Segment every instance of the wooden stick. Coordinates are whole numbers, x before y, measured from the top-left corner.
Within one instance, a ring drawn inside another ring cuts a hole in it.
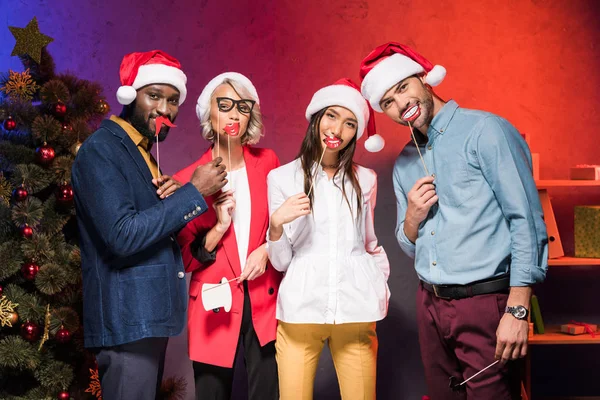
[[[415,144],[422,163],[426,176],[428,176],[430,175],[427,168],[421,153],[420,151],[419,144],[418,144],[411,124],[410,121],[407,121],[410,129],[412,138]]]
[[[496,361],[484,368],[461,383],[457,386],[460,386],[466,383],[480,374],[493,366],[499,362],[500,362],[500,360],[496,360]]]
[[[229,170],[228,173],[228,177],[230,180],[230,189],[233,190],[234,190],[232,177],[231,174],[231,164],[232,166],[231,160],[230,141],[230,135],[228,132],[227,136],[228,140],[227,139],[228,151],[228,166]]]
[[[158,174],[157,174],[160,179],[161,174],[160,169],[160,161],[159,148],[159,144],[158,135],[156,135],[156,146],[157,162]]]
[[[316,180],[317,174],[318,176],[318,169],[321,164],[326,149],[327,148],[323,147],[322,155],[321,155],[320,159],[316,168],[315,174],[313,176],[312,183],[311,181],[311,186],[307,195],[309,198]]]
[[[229,280],[226,282],[222,282],[214,286],[207,289],[204,289],[203,292],[205,292],[212,289],[216,288],[229,283],[238,279],[239,278],[234,278],[230,280]]]

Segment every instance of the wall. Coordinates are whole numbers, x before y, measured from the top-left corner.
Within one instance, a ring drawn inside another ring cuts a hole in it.
[[[279,0],[260,2],[191,0],[165,1],[67,0],[0,0],[0,71],[22,68],[17,57],[9,57],[14,41],[6,25],[24,27],[33,16],[38,16],[41,31],[56,40],[47,47],[54,55],[58,70],[70,70],[83,77],[103,83],[113,111],[119,111],[114,94],[119,84],[117,71],[122,56],[128,52],[161,48],[180,58],[189,79],[187,103],[182,106],[177,128],[161,149],[162,168],[170,174],[196,159],[208,146],[200,137],[193,101],[210,78],[223,71],[238,71],[250,76],[259,90],[267,132],[260,145],[275,149],[283,163],[291,160],[297,152],[306,124],[303,113],[313,91],[345,75],[357,80],[359,62],[374,46],[393,39],[413,46],[433,62],[446,66],[449,75],[437,91],[442,97],[455,99],[461,106],[488,110],[502,115],[527,134],[532,150],[540,153],[542,179],[568,178],[568,167],[582,163],[599,164],[596,128],[600,125],[599,72],[600,8],[594,0],[488,0],[419,2],[403,0],[362,1],[358,0],[301,1]],[[392,295],[389,317],[379,325],[380,344],[378,389],[380,399],[419,399],[425,391],[415,329],[414,295],[418,281],[409,260],[401,254],[394,237],[394,204],[390,167],[409,136],[408,130],[377,116],[379,131],[388,140],[385,150],[377,156],[359,150],[358,161],[378,171],[380,185],[376,215],[377,232],[393,263],[390,284]],[[591,268],[551,269],[546,284],[538,290],[546,321],[557,323],[576,318],[600,319],[592,289],[581,290],[583,281],[598,285],[599,270]],[[537,393],[553,394],[566,390],[580,394],[600,394],[596,382],[590,382],[599,365],[598,351],[547,348],[534,350],[534,375],[556,377],[557,384],[533,384]],[[572,205],[576,203],[600,204],[598,189],[557,189],[552,192],[565,247],[572,251]],[[330,359],[325,353],[316,385],[316,399],[337,398],[337,389]],[[181,340],[173,345],[168,368],[175,373],[185,372],[185,343]],[[559,381],[563,372],[553,371],[556,364],[587,365],[591,367]],[[244,390],[243,382],[236,392],[240,399]]]

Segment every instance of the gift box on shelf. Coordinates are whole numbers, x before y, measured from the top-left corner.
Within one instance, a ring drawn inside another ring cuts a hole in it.
[[[592,258],[600,258],[600,206],[575,206],[574,232],[575,250],[575,257]]]
[[[570,169],[570,180],[600,180],[600,165],[588,165],[584,164],[582,165],[578,165]]]
[[[588,334],[595,335],[597,331],[597,324],[591,324],[580,322],[572,322],[570,323],[561,325],[561,332],[572,335]]]

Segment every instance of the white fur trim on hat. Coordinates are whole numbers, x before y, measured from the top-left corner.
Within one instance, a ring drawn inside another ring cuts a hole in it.
[[[382,136],[378,134],[374,134],[367,139],[364,144],[366,150],[370,152],[377,152],[381,151],[384,147],[385,145],[385,141]]]
[[[147,64],[139,67],[135,80],[131,86],[121,86],[117,91],[117,98],[120,104],[127,105],[132,103],[135,99],[136,95],[130,89],[136,90],[151,84],[168,84],[173,86],[178,90],[180,95],[179,100],[179,105],[183,104],[187,94],[186,86],[187,78],[183,71],[178,68],[162,64]]]
[[[353,112],[358,122],[357,133],[357,140],[362,136],[366,128],[366,124],[369,118],[369,113],[368,106],[365,100],[357,90],[349,86],[341,84],[336,84],[325,87],[317,91],[313,96],[310,103],[307,108],[305,115],[307,120],[310,121],[312,116],[323,108],[331,106],[341,106],[346,108]]]
[[[210,99],[215,89],[222,84],[225,79],[229,79],[238,82],[248,90],[252,96],[252,100],[255,100],[257,104],[260,104],[259,96],[255,87],[247,77],[237,72],[225,72],[213,78],[204,88],[197,101],[196,109],[196,113],[199,120],[202,120],[202,117],[210,107]]]
[[[364,78],[361,87],[361,91],[363,95],[369,102],[374,110],[378,112],[383,112],[379,104],[379,102],[385,93],[396,84],[402,80],[412,75],[425,72],[422,66],[410,58],[401,54],[396,53],[380,61]]]

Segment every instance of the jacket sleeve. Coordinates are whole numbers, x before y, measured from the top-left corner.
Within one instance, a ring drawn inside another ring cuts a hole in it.
[[[196,219],[185,226],[178,234],[178,242],[180,246],[184,265],[186,272],[190,272],[210,266],[216,259],[216,252],[220,244],[211,252],[208,252],[205,247],[206,234],[209,232],[199,224],[200,219]]]
[[[123,172],[124,165],[113,155],[114,150],[109,143],[96,141],[88,143],[80,149],[72,169],[72,180],[76,198],[77,213],[81,213],[87,224],[92,224],[95,230],[110,252],[119,257],[126,257],[142,251],[179,230],[188,222],[207,210],[207,206],[202,196],[192,184],[186,184],[172,195],[145,210],[137,210],[131,196],[136,195]]]

